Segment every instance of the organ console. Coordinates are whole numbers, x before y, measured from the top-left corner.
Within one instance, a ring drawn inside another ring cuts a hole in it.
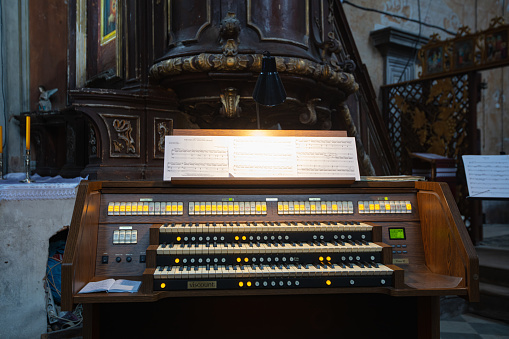
[[[84,182],[80,184],[62,268],[62,307],[69,310],[78,302],[84,305],[85,336],[127,336],[137,333],[149,336],[201,337],[215,333],[224,337],[321,337],[325,336],[372,337],[385,331],[395,338],[439,338],[439,296],[458,295],[473,301],[478,300],[478,260],[449,189],[446,184],[431,182],[349,182],[322,178],[300,180],[212,178],[175,180],[171,182]],[[78,293],[86,283],[107,278],[124,278],[143,281],[137,293]]]
[[[85,181],[80,184],[62,266],[62,309],[69,310],[82,303],[84,312],[84,337],[154,337],[201,338],[206,336],[251,338],[270,337],[320,338],[325,337],[368,338],[386,334],[394,338],[439,338],[440,297],[454,295],[476,302],[479,298],[478,259],[450,190],[446,183],[410,181],[389,181],[322,178],[172,178],[172,182]],[[142,281],[140,290],[134,293],[78,293],[88,282],[104,280],[108,278]],[[263,131],[175,130],[179,135],[234,135],[259,134]],[[345,136],[342,131],[270,131],[272,135]]]

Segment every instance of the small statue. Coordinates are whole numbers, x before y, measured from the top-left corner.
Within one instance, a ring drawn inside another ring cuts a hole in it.
[[[57,88],[49,90],[46,90],[44,86],[39,86],[39,93],[40,91],[39,100],[39,105],[38,107],[39,111],[44,112],[48,112],[52,110],[52,106],[50,101],[50,97],[59,90]]]

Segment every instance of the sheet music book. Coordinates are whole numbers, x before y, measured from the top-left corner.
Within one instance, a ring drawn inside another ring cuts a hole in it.
[[[141,281],[135,281],[119,279],[118,280],[112,279],[108,279],[95,282],[90,282],[81,289],[78,293],[83,293],[106,292],[126,292],[133,293],[137,292],[141,284]]]
[[[469,193],[469,197],[476,198],[509,198],[509,155],[463,155],[463,160]]]
[[[173,177],[300,177],[354,178],[360,181],[360,174],[358,165],[355,138],[351,137],[278,137],[256,136],[199,136],[173,135],[165,138],[164,172],[163,179],[169,181]]]

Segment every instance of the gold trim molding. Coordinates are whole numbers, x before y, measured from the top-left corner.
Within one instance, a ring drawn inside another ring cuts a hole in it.
[[[198,55],[173,58],[162,61],[152,66],[149,73],[152,81],[159,81],[168,77],[188,73],[208,72],[215,71],[238,72],[237,71],[259,73],[261,69],[263,54],[240,54],[233,56],[226,56],[222,54],[213,54],[203,53]],[[335,70],[330,66],[326,64],[320,64],[306,59],[287,57],[276,57],[276,66],[279,73],[292,75],[305,76],[332,86],[336,86],[348,95],[357,91],[359,87],[352,74]]]

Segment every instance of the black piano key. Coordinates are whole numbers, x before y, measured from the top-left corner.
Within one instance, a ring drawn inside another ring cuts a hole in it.
[[[274,222],[269,222],[270,225],[273,226],[275,225]]]
[[[216,270],[218,270],[218,265],[216,264],[214,264],[214,270],[218,271]]]
[[[191,266],[186,266],[186,271],[191,271]]]
[[[180,266],[179,271],[183,272],[182,271],[184,270],[184,266]]]
[[[257,222],[253,222],[253,225],[256,226],[257,226]]]
[[[265,226],[268,226],[268,223],[267,222],[263,222],[264,227]]]
[[[209,271],[210,269],[210,264],[207,264],[206,266],[206,270]]]
[[[217,242],[214,242],[213,245],[214,248],[218,247],[217,246]]]
[[[158,268],[158,271],[163,271],[164,268],[161,266]]]

